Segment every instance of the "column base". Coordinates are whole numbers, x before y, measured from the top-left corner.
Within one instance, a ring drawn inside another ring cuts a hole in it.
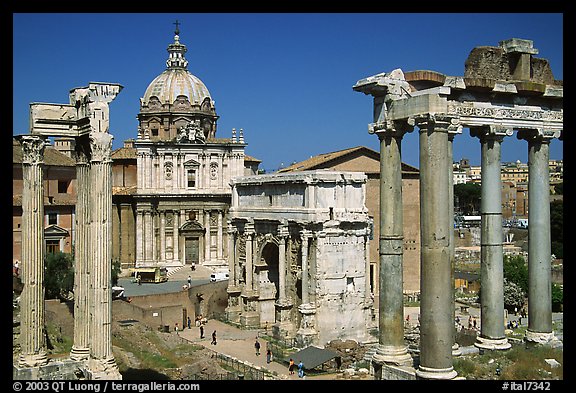
[[[443,369],[429,368],[430,367],[419,366],[416,371],[416,375],[417,379],[440,380],[449,380],[457,378],[457,373],[452,367]]]
[[[526,342],[538,344],[545,344],[549,343],[553,341],[560,341],[554,336],[554,332],[544,333],[546,332],[534,332],[530,330],[526,330],[525,336],[524,339]]]
[[[25,368],[38,367],[46,365],[48,361],[47,355],[45,351],[40,351],[39,353],[26,355],[21,354],[19,358],[18,365],[21,368]]]
[[[114,357],[110,357],[103,359],[91,359],[86,363],[86,368],[87,379],[92,380],[122,380],[122,376],[119,371],[115,361]]]
[[[75,347],[73,346],[70,353],[70,359],[76,361],[84,361],[89,359],[90,355],[90,349],[88,348],[81,348]]]
[[[452,356],[460,356],[462,355],[462,351],[458,343],[454,343],[452,347]]]
[[[372,358],[372,362],[380,365],[389,364],[400,366],[413,366],[413,361],[412,357],[407,351],[407,347],[403,346],[387,346],[379,344],[375,353]]]
[[[506,350],[511,348],[511,344],[508,342],[507,338],[497,339],[492,339],[480,336],[477,336],[474,346],[481,349],[492,350]]]

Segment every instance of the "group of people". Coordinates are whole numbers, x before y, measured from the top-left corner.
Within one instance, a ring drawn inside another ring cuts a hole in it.
[[[304,365],[302,361],[300,361],[297,366],[298,372],[298,376],[299,378],[303,378],[304,376]],[[294,374],[294,370],[296,366],[294,361],[291,357],[289,360],[289,364],[288,371],[289,369],[289,374],[292,375]]]

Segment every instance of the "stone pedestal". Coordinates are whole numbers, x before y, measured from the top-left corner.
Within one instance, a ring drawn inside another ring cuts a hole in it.
[[[240,321],[241,326],[248,328],[260,328],[260,315],[258,311],[258,298],[257,294],[253,291],[246,291],[241,295],[242,303],[241,307],[242,311],[240,317]]]
[[[281,338],[290,337],[294,336],[296,330],[294,324],[290,319],[290,313],[292,309],[293,305],[288,301],[280,302],[280,301],[275,304],[276,312],[276,321],[277,321],[273,327],[273,333],[274,337]]]
[[[316,308],[314,304],[306,303],[307,304],[302,304],[297,308],[301,315],[301,319],[300,326],[296,333],[296,341],[299,347],[304,347],[312,344],[317,337],[318,333],[316,329],[316,324],[315,320],[316,312]]]
[[[240,288],[233,286],[229,286],[227,291],[228,293],[228,305],[225,310],[226,316],[226,320],[235,323],[240,323],[240,316],[242,313],[242,299],[240,295]]]
[[[17,365],[13,365],[13,380],[72,380],[85,379],[86,376],[83,370],[85,365],[83,361],[75,361],[68,359],[61,361],[51,361],[47,364],[34,367],[21,367]]]

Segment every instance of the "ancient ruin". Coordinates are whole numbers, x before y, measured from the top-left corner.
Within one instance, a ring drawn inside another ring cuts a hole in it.
[[[543,343],[553,340],[551,305],[551,292],[548,151],[551,138],[560,138],[563,130],[563,83],[554,79],[548,61],[534,57],[538,52],[530,40],[512,38],[499,43],[499,47],[478,47],[473,49],[468,57],[464,77],[449,76],[433,71],[404,72],[400,69],[362,79],[353,86],[353,90],[374,96],[374,122],[369,125],[369,132],[377,134],[381,142],[381,198],[389,198],[391,205],[381,211],[380,251],[381,255],[379,321],[379,348],[372,361],[378,377],[382,377],[382,366],[406,364],[407,359],[400,325],[402,318],[401,300],[402,288],[394,281],[401,270],[401,252],[395,243],[403,236],[398,230],[401,218],[397,195],[402,190],[398,187],[400,147],[403,134],[415,126],[419,128],[421,184],[421,327],[420,362],[415,374],[418,379],[452,379],[458,376],[453,367],[454,332],[453,266],[453,235],[451,219],[453,212],[451,188],[452,140],[464,127],[469,128],[471,135],[479,138],[482,151],[482,186],[481,225],[482,327],[475,346],[494,350],[510,348],[504,333],[502,237],[500,166],[500,146],[505,137],[517,132],[517,138],[528,141],[529,161],[529,299],[528,328],[525,339],[530,342]]]
[[[70,104],[54,104],[32,103],[30,114],[30,135],[17,136],[23,148],[23,232],[30,235],[23,238],[22,254],[21,339],[21,352],[18,364],[14,366],[13,375],[15,379],[75,379],[78,369],[86,379],[121,379],[112,351],[111,332],[112,305],[111,290],[111,208],[112,190],[110,157],[113,137],[109,132],[109,105],[123,88],[120,84],[92,83],[85,87],[72,89],[70,93]],[[43,330],[44,312],[44,276],[43,171],[42,164],[45,139],[56,135],[75,138],[77,168],[78,200],[76,208],[76,225],[77,237],[75,249],[75,316],[74,343],[69,360],[49,362],[46,353],[46,344]]]

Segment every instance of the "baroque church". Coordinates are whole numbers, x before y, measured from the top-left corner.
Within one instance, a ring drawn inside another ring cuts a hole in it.
[[[212,267],[227,266],[227,229],[228,212],[231,202],[230,180],[236,176],[256,174],[260,161],[246,155],[243,131],[233,129],[231,138],[216,137],[218,116],[210,92],[201,80],[189,71],[186,57],[187,47],[181,43],[177,26],[173,42],[167,46],[168,56],[165,70],[149,84],[140,100],[137,139],[125,141],[124,147],[113,152],[113,258],[121,262],[122,268],[163,266],[175,268],[194,263]]]

